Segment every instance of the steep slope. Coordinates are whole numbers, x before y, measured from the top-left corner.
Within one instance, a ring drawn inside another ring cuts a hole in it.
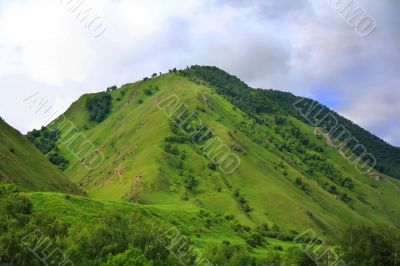
[[[4,121],[0,119],[0,181],[15,183],[22,191],[49,191],[79,194],[78,188],[72,183],[53,165],[22,135],[18,131],[7,125]]]
[[[69,108],[65,114],[49,125],[48,129],[61,131],[57,145],[64,157],[70,162],[65,171],[72,181],[88,191],[89,197],[111,200],[125,200],[149,205],[160,204],[195,210],[202,208],[232,216],[240,224],[252,227],[264,224],[286,232],[293,230],[298,232],[311,228],[326,234],[331,234],[343,225],[350,223],[385,224],[397,226],[400,220],[400,207],[397,201],[400,191],[400,182],[387,176],[380,180],[373,180],[370,176],[360,173],[322,138],[315,135],[312,127],[289,112],[272,112],[268,103],[258,103],[266,110],[256,118],[243,107],[244,112],[220,95],[203,80],[175,73],[171,73],[128,85],[110,92],[83,96]],[[196,134],[185,134],[181,129],[200,133]],[[230,157],[230,161],[222,160],[224,154]],[[107,105],[111,97],[111,108]]]
[[[206,66],[193,66],[187,69],[179,71],[183,76],[201,80],[206,83],[241,109],[250,115],[257,115],[263,113],[278,113],[289,114],[308,124],[314,125],[314,119],[307,119],[296,107],[296,102],[300,102],[304,107],[315,108],[308,116],[311,118],[315,115],[321,119],[328,113],[334,115],[340,125],[347,129],[352,136],[365,146],[367,152],[373,154],[376,159],[375,169],[383,173],[394,177],[400,180],[400,148],[392,146],[369,132],[321,104],[310,99],[302,99],[290,93],[273,90],[253,89],[238,78],[229,74],[222,70],[216,67]],[[351,142],[347,145],[352,149],[357,144]],[[329,121],[325,124],[321,123],[320,127],[327,126]]]

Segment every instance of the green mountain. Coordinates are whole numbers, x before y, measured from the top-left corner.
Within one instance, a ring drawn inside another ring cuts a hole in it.
[[[58,155],[65,159],[62,167],[66,176],[87,192],[88,197],[100,200],[126,201],[145,205],[164,206],[196,212],[202,209],[232,217],[241,225],[253,228],[265,225],[276,228],[284,232],[301,232],[310,228],[324,235],[332,235],[344,225],[362,223],[370,225],[382,224],[398,226],[400,219],[400,206],[397,201],[400,190],[400,181],[375,170],[362,173],[330,144],[330,137],[315,129],[296,109],[296,101],[302,100],[292,94],[269,90],[252,89],[238,79],[216,68],[195,66],[182,71],[172,71],[168,74],[157,76],[119,88],[111,87],[105,92],[84,95],[69,108],[62,116],[51,123],[46,130],[60,133],[56,142]],[[378,159],[378,171],[383,164],[385,173],[398,173],[397,157],[381,160],[381,151],[389,150],[397,156],[399,150],[386,144],[352,124],[349,129]],[[339,116],[338,120],[348,126],[350,122]]]
[[[0,173],[3,181],[14,183],[28,193],[20,193],[13,186],[0,184],[0,265],[55,265],[227,265],[231,266],[302,265],[398,265],[400,206],[397,201],[400,194],[399,165],[399,149],[391,146],[317,102],[280,91],[253,89],[237,78],[215,67],[194,66],[183,70],[172,70],[167,74],[157,75],[120,87],[112,86],[103,92],[83,95],[62,115],[45,127],[28,133],[26,138],[0,121],[1,147]],[[69,195],[77,191],[76,186],[86,195]]]
[[[70,182],[65,175],[61,172],[44,157],[24,136],[0,119],[0,180],[4,182],[10,182],[16,184],[18,188],[24,191],[37,191],[60,192],[77,194],[81,194],[77,186]]]

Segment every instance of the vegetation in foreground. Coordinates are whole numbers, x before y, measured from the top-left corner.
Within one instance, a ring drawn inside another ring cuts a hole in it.
[[[151,208],[145,209],[136,205],[124,203],[94,201],[74,196],[58,194],[38,193],[27,195],[19,192],[14,185],[0,184],[0,212],[4,215],[0,216],[0,265],[43,265],[39,258],[45,259],[45,253],[58,247],[63,253],[49,258],[63,260],[68,259],[76,265],[183,265],[191,265],[196,261],[202,260],[203,266],[208,262],[214,265],[238,265],[316,265],[311,258],[318,259],[318,265],[330,265],[323,253],[324,249],[317,243],[306,249],[293,243],[283,252],[281,248],[271,249],[262,255],[257,255],[257,251],[248,245],[236,244],[229,241],[214,242],[199,249],[193,239],[192,231],[186,230],[177,240],[175,229],[171,235],[171,224],[162,219],[157,219],[158,213],[152,213]],[[400,242],[400,233],[393,229],[362,226],[347,228],[335,245],[334,250],[347,265],[383,265],[398,265],[398,249]],[[67,207],[63,209],[56,208],[46,211],[46,207],[62,199]],[[44,239],[51,247],[46,250],[43,244]],[[79,212],[88,208],[89,213]],[[35,257],[33,250],[40,256]],[[182,235],[188,237],[183,241]],[[306,241],[301,245],[307,245]],[[76,208],[79,203],[80,208]]]

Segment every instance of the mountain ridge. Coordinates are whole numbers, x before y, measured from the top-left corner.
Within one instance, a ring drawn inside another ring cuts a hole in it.
[[[180,71],[184,76],[197,78],[208,83],[223,95],[230,97],[233,102],[239,102],[239,106],[244,107],[245,104],[240,104],[237,95],[243,96],[245,94],[244,102],[253,101],[260,101],[260,105],[263,106],[267,102],[271,103],[271,100],[276,105],[276,109],[282,110],[309,124],[311,123],[299,111],[293,108],[295,103],[301,99],[305,99],[309,105],[315,104],[325,110],[318,116],[322,117],[327,113],[332,113],[336,117],[340,124],[345,126],[357,140],[365,146],[367,150],[373,154],[377,158],[376,170],[400,179],[400,148],[392,145],[346,118],[340,115],[326,106],[314,100],[296,96],[289,92],[284,92],[276,90],[253,89],[238,78],[214,66],[200,66],[196,65]],[[254,96],[243,93],[244,90],[252,91],[255,95]],[[267,110],[260,107],[256,114]],[[224,88],[224,83],[229,83],[230,86]],[[246,109],[251,114],[255,111]],[[276,111],[271,108],[267,111]]]
[[[314,135],[314,128],[289,113],[262,113],[261,117],[246,113],[219,94],[206,82],[186,76],[181,72],[171,70],[171,73],[130,84],[117,89],[111,89],[105,93],[111,96],[112,106],[105,119],[99,123],[90,119],[90,110],[86,107],[87,100],[101,94],[88,94],[83,96],[68,109],[63,116],[75,125],[75,130],[85,135],[104,155],[104,162],[96,169],[88,170],[70,152],[65,143],[72,137],[62,130],[61,119],[55,120],[48,128],[60,129],[59,150],[71,162],[64,172],[70,179],[88,192],[89,197],[111,200],[124,200],[149,205],[155,204],[180,205],[195,209],[200,207],[234,216],[244,225],[255,226],[265,223],[270,226],[279,225],[283,231],[300,231],[311,227],[323,234],[331,234],[342,224],[361,222],[369,224],[385,223],[397,226],[399,209],[394,200],[399,193],[399,182],[384,175],[382,180],[377,181],[367,175],[359,174],[336,150]],[[156,103],[174,94],[213,131],[233,153],[240,157],[241,165],[233,174],[225,174],[214,167],[215,163],[177,128],[176,117],[171,120],[158,107]],[[259,101],[254,107],[268,110],[272,108]],[[107,110],[101,107],[96,112]],[[262,92],[253,92],[257,96]]]

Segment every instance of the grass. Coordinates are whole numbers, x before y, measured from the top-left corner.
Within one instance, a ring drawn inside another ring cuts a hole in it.
[[[79,199],[94,203],[93,208],[102,208],[116,204],[123,210],[131,208],[148,208],[162,214],[165,219],[173,219],[188,227],[197,225],[188,213],[204,209],[225,215],[234,215],[241,224],[252,227],[265,223],[271,226],[276,224],[285,232],[293,231],[301,232],[311,228],[321,235],[334,236],[344,225],[361,223],[397,226],[400,220],[400,207],[397,203],[400,185],[399,181],[386,176],[380,181],[374,181],[368,176],[359,174],[339,153],[313,134],[313,128],[288,115],[283,114],[315,143],[324,147],[324,157],[346,177],[351,177],[355,185],[354,190],[345,190],[352,199],[350,203],[345,203],[323,189],[312,176],[305,174],[301,165],[308,165],[296,157],[278,150],[272,145],[264,147],[250,139],[245,133],[236,128],[240,122],[252,123],[252,119],[216,93],[213,89],[201,84],[197,84],[175,74],[171,73],[147,80],[130,84],[112,92],[113,104],[112,111],[106,120],[99,124],[91,122],[84,104],[90,95],[84,95],[68,109],[65,115],[68,121],[72,122],[76,131],[81,133],[105,154],[103,163],[93,170],[86,169],[68,147],[68,136],[61,126],[63,118],[54,121],[53,128],[60,127],[63,132],[59,146],[63,154],[71,163],[65,173],[71,180],[87,191],[89,199]],[[192,143],[176,144],[180,152],[178,157],[164,151],[165,139],[173,134],[170,127],[170,121],[157,106],[158,102],[174,94],[193,111],[197,111],[202,121],[210,126],[215,134],[228,146],[235,145],[242,147],[242,152],[234,152],[241,160],[240,167],[232,174],[228,175],[212,170],[208,167],[210,160]],[[211,241],[219,241],[225,238],[234,241],[243,241],[227,232],[229,226],[221,225],[220,229],[209,233],[210,239],[196,239],[201,246]],[[246,213],[233,194],[237,188],[253,210]],[[294,179],[303,175],[309,186],[306,193],[294,185]],[[264,131],[280,141],[285,141],[266,125],[254,125],[259,132]],[[184,178],[188,175],[195,176],[197,185],[191,190],[185,189]],[[278,166],[282,161],[292,157],[298,164],[285,162],[287,175]],[[123,200],[129,200],[141,205],[124,205]],[[185,161],[178,158],[184,150],[186,154]],[[183,169],[176,168],[176,164],[182,160]],[[35,199],[39,209],[45,203]],[[84,215],[97,212],[88,209]],[[151,96],[144,92],[151,87]],[[273,122],[273,115],[265,116]],[[44,199],[47,195],[40,194]]]
[[[211,244],[216,243],[221,244],[224,240],[228,240],[233,244],[238,244],[245,245],[245,240],[242,234],[235,232],[232,228],[231,223],[222,217],[218,217],[215,213],[208,212],[203,210],[208,216],[200,215],[200,208],[188,208],[183,206],[159,205],[141,205],[118,201],[111,201],[90,199],[82,197],[57,193],[48,193],[36,192],[28,194],[33,203],[34,209],[34,213],[38,213],[45,211],[55,216],[59,219],[69,224],[72,232],[76,229],[88,226],[105,211],[111,211],[116,212],[122,215],[128,215],[132,213],[139,212],[143,213],[149,219],[157,219],[167,225],[167,228],[177,227],[182,234],[190,238],[193,242],[195,248],[202,249]],[[269,246],[256,248],[251,251],[256,255],[261,255],[279,245],[285,250],[294,244],[290,242],[286,242],[275,239],[267,239]],[[206,226],[206,220],[210,218],[215,221],[210,226]]]
[[[4,121],[0,120],[0,180],[7,182],[13,182],[23,191],[56,191],[70,193],[79,193],[77,187],[68,180],[66,176],[59,171],[57,167],[51,164],[28,140],[16,130],[9,126]]]

